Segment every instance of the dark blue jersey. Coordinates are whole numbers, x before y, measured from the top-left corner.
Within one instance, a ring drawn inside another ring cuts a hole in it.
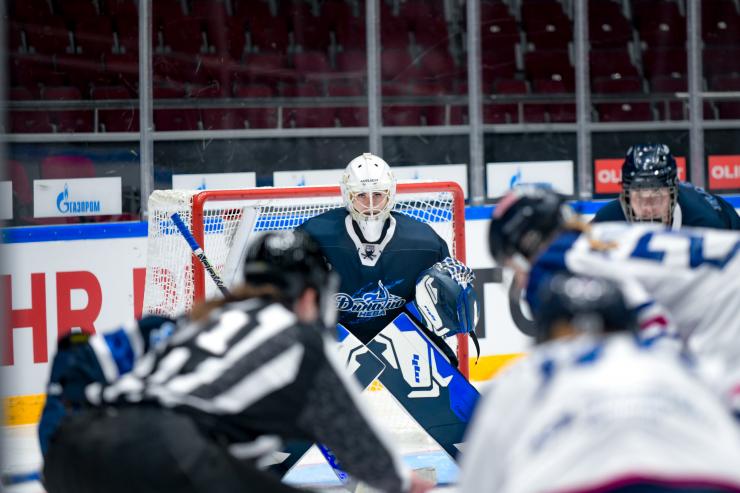
[[[720,229],[740,229],[740,218],[731,204],[721,197],[709,193],[689,183],[679,183],[677,202],[681,212],[681,226],[702,227]],[[619,200],[614,200],[604,205],[595,215],[592,222],[625,221],[625,216]]]
[[[407,302],[414,299],[417,279],[421,272],[449,256],[449,250],[445,241],[428,225],[402,214],[393,212],[386,226],[386,230],[379,243],[364,243],[355,230],[347,210],[338,208],[326,212],[307,221],[299,228],[308,233],[321,247],[332,267],[341,276],[341,285],[336,299],[340,322],[365,344],[370,340],[399,314]]]

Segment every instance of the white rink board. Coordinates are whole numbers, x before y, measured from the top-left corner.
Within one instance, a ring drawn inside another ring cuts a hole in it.
[[[4,260],[0,274],[11,276],[13,309],[31,308],[31,274],[43,274],[46,300],[47,348],[47,362],[33,362],[32,328],[14,328],[14,364],[0,367],[0,377],[3,381],[2,396],[43,393],[58,332],[57,318],[58,292],[56,280],[59,274],[82,271],[91,273],[100,286],[102,301],[100,311],[94,323],[97,331],[111,330],[120,324],[134,319],[134,269],[143,269],[146,264],[146,237],[97,240],[55,241],[28,243],[0,244],[0,254]],[[505,291],[502,286],[493,284],[486,287],[486,308],[487,334],[496,334],[481,340],[482,354],[501,354],[525,350],[524,339],[509,317]],[[493,262],[487,250],[488,220],[474,220],[466,222],[467,263],[474,268],[493,267]],[[88,304],[85,290],[72,290],[71,295],[71,309],[82,309]]]

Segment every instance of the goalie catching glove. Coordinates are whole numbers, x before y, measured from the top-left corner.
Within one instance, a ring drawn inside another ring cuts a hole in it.
[[[473,334],[479,318],[479,306],[472,282],[475,276],[471,269],[458,260],[449,257],[422,272],[417,281],[415,297],[415,302],[426,327],[439,337],[447,337],[460,333],[468,333]]]

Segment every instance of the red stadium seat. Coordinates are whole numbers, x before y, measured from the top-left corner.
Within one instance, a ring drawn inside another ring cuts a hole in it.
[[[486,87],[490,87],[497,78],[514,78],[516,71],[516,59],[513,45],[509,46],[504,45],[491,50],[483,50],[481,57],[481,69],[483,82]]]
[[[286,107],[283,113],[285,122],[288,122],[287,126],[299,128],[310,127],[314,128],[319,127],[331,127],[335,126],[334,118],[335,110],[333,107]],[[311,98],[322,98],[321,90],[316,84],[310,83],[304,83],[294,86],[289,86],[284,89],[283,95],[286,97]]]
[[[243,115],[247,122],[248,128],[276,128],[278,120],[277,108],[265,107],[263,108],[246,108],[238,115]],[[255,84],[253,85],[237,85],[235,88],[235,97],[244,98],[252,98],[256,100],[267,100],[275,95],[272,86]]]
[[[408,51],[395,49],[394,50],[388,49],[381,52],[381,76],[383,81],[397,81],[418,80],[421,76],[420,71],[418,66],[414,64],[412,59]]]
[[[12,189],[15,203],[17,202],[16,207],[24,208],[33,205],[33,190],[31,181],[25,168],[21,162],[13,160],[8,160],[8,176],[12,183]]]
[[[527,42],[534,45],[535,49],[566,49],[571,41],[573,36],[573,30],[571,21],[565,17],[551,18],[538,18],[532,19],[527,23],[525,27]]]
[[[701,2],[702,12],[701,16],[702,22],[702,33],[705,43],[712,45],[716,45],[737,46],[740,42],[740,15],[736,9],[735,3],[731,0],[705,0]]]
[[[49,117],[57,132],[63,133],[72,132],[93,132],[93,112],[90,110],[54,110],[49,112]],[[79,100],[83,98],[79,89],[75,87],[44,87],[41,92],[41,98],[45,100]]]
[[[65,80],[71,85],[73,85],[80,89],[83,94],[87,94],[91,85],[104,84],[108,83],[102,55],[93,55],[86,57],[79,55],[55,55],[57,73],[64,74]]]
[[[594,49],[589,52],[590,68],[590,74],[592,78],[610,77],[614,78],[639,77],[637,69],[633,64],[629,53],[626,48],[613,48],[611,49]]]
[[[245,79],[250,82],[266,83],[270,84],[293,79],[293,76],[287,68],[286,58],[283,54],[275,53],[263,53],[261,54],[251,54],[246,57],[244,62],[245,66]]]
[[[525,71],[530,79],[574,80],[574,70],[571,64],[567,51],[561,50],[546,51],[532,51],[525,53]]]
[[[428,23],[417,23],[412,33],[416,44],[420,49],[424,50],[428,49],[447,50],[450,42],[450,37],[446,21],[442,19],[437,21],[431,21]]]
[[[574,91],[572,80],[564,80],[542,79],[535,79],[532,84],[533,92],[540,93],[560,94],[573,93]]]
[[[66,19],[75,20],[91,18],[95,18],[99,16],[99,12],[95,2],[91,0],[77,0],[73,1],[62,2],[59,6],[62,8],[62,14]]]
[[[517,104],[486,104],[483,108],[483,122],[486,124],[497,124],[516,123],[519,121]]]
[[[200,118],[199,110],[193,109],[159,109],[154,111],[154,125],[156,131],[196,130],[199,130]]]
[[[359,106],[343,107],[339,107],[335,109],[335,115],[341,127],[347,127],[368,126],[368,110],[365,103]],[[365,98],[365,102],[367,95],[360,83],[330,83],[327,90],[329,97],[350,97]]]
[[[632,39],[632,28],[629,22],[623,14],[622,7],[619,3],[611,1],[595,0],[590,0],[588,8],[589,19],[589,38],[592,48],[624,48]]]
[[[495,82],[494,87],[494,93],[501,94],[526,94],[528,91],[527,84],[524,80],[516,79],[500,79]]]
[[[367,62],[365,53],[357,50],[351,50],[342,52],[336,54],[336,72],[344,78],[349,79],[365,79],[367,72]]]
[[[227,97],[231,95],[231,88],[234,82],[239,79],[244,71],[244,67],[236,60],[232,59],[229,54],[219,54],[215,55],[200,55],[197,61],[194,76],[192,81],[199,84],[218,87],[222,96]]]
[[[49,156],[43,159],[40,169],[40,175],[42,179],[88,178],[96,176],[95,167],[93,162],[89,157],[77,155],[59,155],[55,156]]]
[[[221,108],[217,109],[203,109],[202,114],[204,130],[242,129],[247,128],[248,122],[248,116],[244,109],[236,108]]]
[[[676,2],[665,0],[635,1],[633,5],[634,14],[641,40],[651,48],[662,47],[684,47],[686,42],[686,20],[680,12]]]
[[[108,132],[139,132],[139,109],[128,108],[130,109],[110,110],[98,110],[98,122],[101,131]]]
[[[121,84],[130,87],[138,87],[139,71],[139,63],[137,53],[128,53],[124,54],[107,54],[104,58],[105,74],[105,78],[108,84]]]
[[[109,132],[135,132],[139,130],[139,119],[138,102],[135,95],[131,94],[128,88],[124,86],[103,86],[99,87],[94,87],[91,91],[91,98],[95,100],[132,100],[127,107],[123,107],[119,109],[98,109],[98,121],[100,131]]]
[[[248,22],[249,30],[251,37],[252,50],[261,52],[286,53],[289,43],[288,28],[284,19],[280,17],[271,18],[269,23],[257,18],[251,17]]]
[[[11,87],[8,91],[8,99],[12,101],[16,101],[31,100],[35,99],[32,91],[25,87],[17,86],[19,87]]]
[[[649,103],[603,103],[595,105],[600,117],[600,121],[606,122],[651,121],[653,118]]]
[[[592,91],[597,94],[632,93],[639,93],[643,92],[642,79],[638,77],[612,78],[610,77],[600,77],[593,80],[592,87]]]
[[[35,21],[49,17],[52,13],[49,2],[45,0],[14,0],[16,1],[7,2],[10,12],[10,18],[25,21]]]
[[[422,75],[425,81],[439,83],[449,90],[458,78],[458,70],[452,57],[446,49],[442,50],[438,49],[436,50],[429,50],[423,53],[419,58],[419,64]]]
[[[192,55],[205,51],[204,26],[199,18],[184,17],[165,20],[162,24],[162,32],[164,39],[164,45],[170,49],[173,54],[187,54]]]
[[[99,55],[111,52],[114,44],[113,26],[110,18],[106,17],[96,17],[80,20],[75,22],[74,34],[75,44],[79,52],[88,56],[93,55]]]
[[[23,25],[24,30],[29,48],[33,48],[36,53],[53,54],[64,53],[70,51],[70,31],[64,19],[58,16],[50,16],[42,20],[43,24],[35,22]]]
[[[332,70],[327,55],[319,51],[308,51],[306,52],[296,53],[293,58],[293,62],[297,73],[298,78],[311,79],[315,79],[320,80],[325,78]]]
[[[170,85],[172,86],[165,85],[155,85],[153,88],[153,99],[172,99],[183,98],[187,95],[183,85]]]
[[[34,87],[40,84],[64,84],[64,79],[55,74],[54,59],[52,55],[20,54],[12,54],[9,58],[9,63],[10,81],[11,85]]]
[[[225,18],[213,17],[209,17],[205,19],[205,26],[209,50],[217,54],[230,54],[231,58],[237,60],[241,60],[245,49],[246,39],[246,24],[244,19],[229,17]]]
[[[685,50],[681,48],[665,48],[663,49],[652,49],[646,50],[643,54],[643,64],[646,75],[650,78],[658,76],[685,76],[687,72],[687,55]]]
[[[382,121],[384,126],[419,126],[422,122],[422,110],[420,106],[402,105],[384,105],[382,109]]]
[[[703,50],[703,64],[705,76],[712,77],[731,74],[740,73],[740,48],[736,46],[725,46],[721,47],[708,47]]]
[[[14,134],[19,133],[51,133],[53,130],[49,120],[49,111],[35,111],[11,110],[9,113],[9,131]]]
[[[183,84],[191,81],[196,71],[196,59],[193,55],[183,54],[181,55],[154,55],[152,60],[153,76],[153,82],[160,84]]]
[[[357,17],[351,17],[344,22],[335,25],[337,43],[343,47],[345,51],[350,50],[359,50],[364,51],[366,46],[366,37],[365,20],[364,15]]]
[[[717,107],[720,120],[721,119],[740,119],[740,103],[736,102],[726,102],[717,102]]]
[[[731,75],[718,76],[711,80],[711,89],[717,91],[740,91],[740,75],[735,74]]]

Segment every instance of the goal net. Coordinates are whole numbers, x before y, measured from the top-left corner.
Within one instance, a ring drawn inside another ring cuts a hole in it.
[[[266,232],[293,229],[307,220],[330,209],[344,207],[339,186],[318,187],[272,188],[268,187],[238,190],[209,190],[203,191],[159,190],[150,195],[146,280],[143,313],[170,316],[177,316],[190,310],[194,302],[218,295],[218,289],[176,228],[171,218],[173,213],[178,213],[204,251],[210,262],[228,287],[241,281],[241,264],[250,244]],[[394,210],[429,224],[447,243],[451,254],[465,262],[464,197],[458,184],[450,182],[398,183]],[[408,434],[410,425],[407,417],[392,413],[395,417],[384,419],[396,433]],[[455,344],[463,373],[467,375],[467,339],[461,335]],[[374,401],[387,413],[388,392],[371,392]]]

